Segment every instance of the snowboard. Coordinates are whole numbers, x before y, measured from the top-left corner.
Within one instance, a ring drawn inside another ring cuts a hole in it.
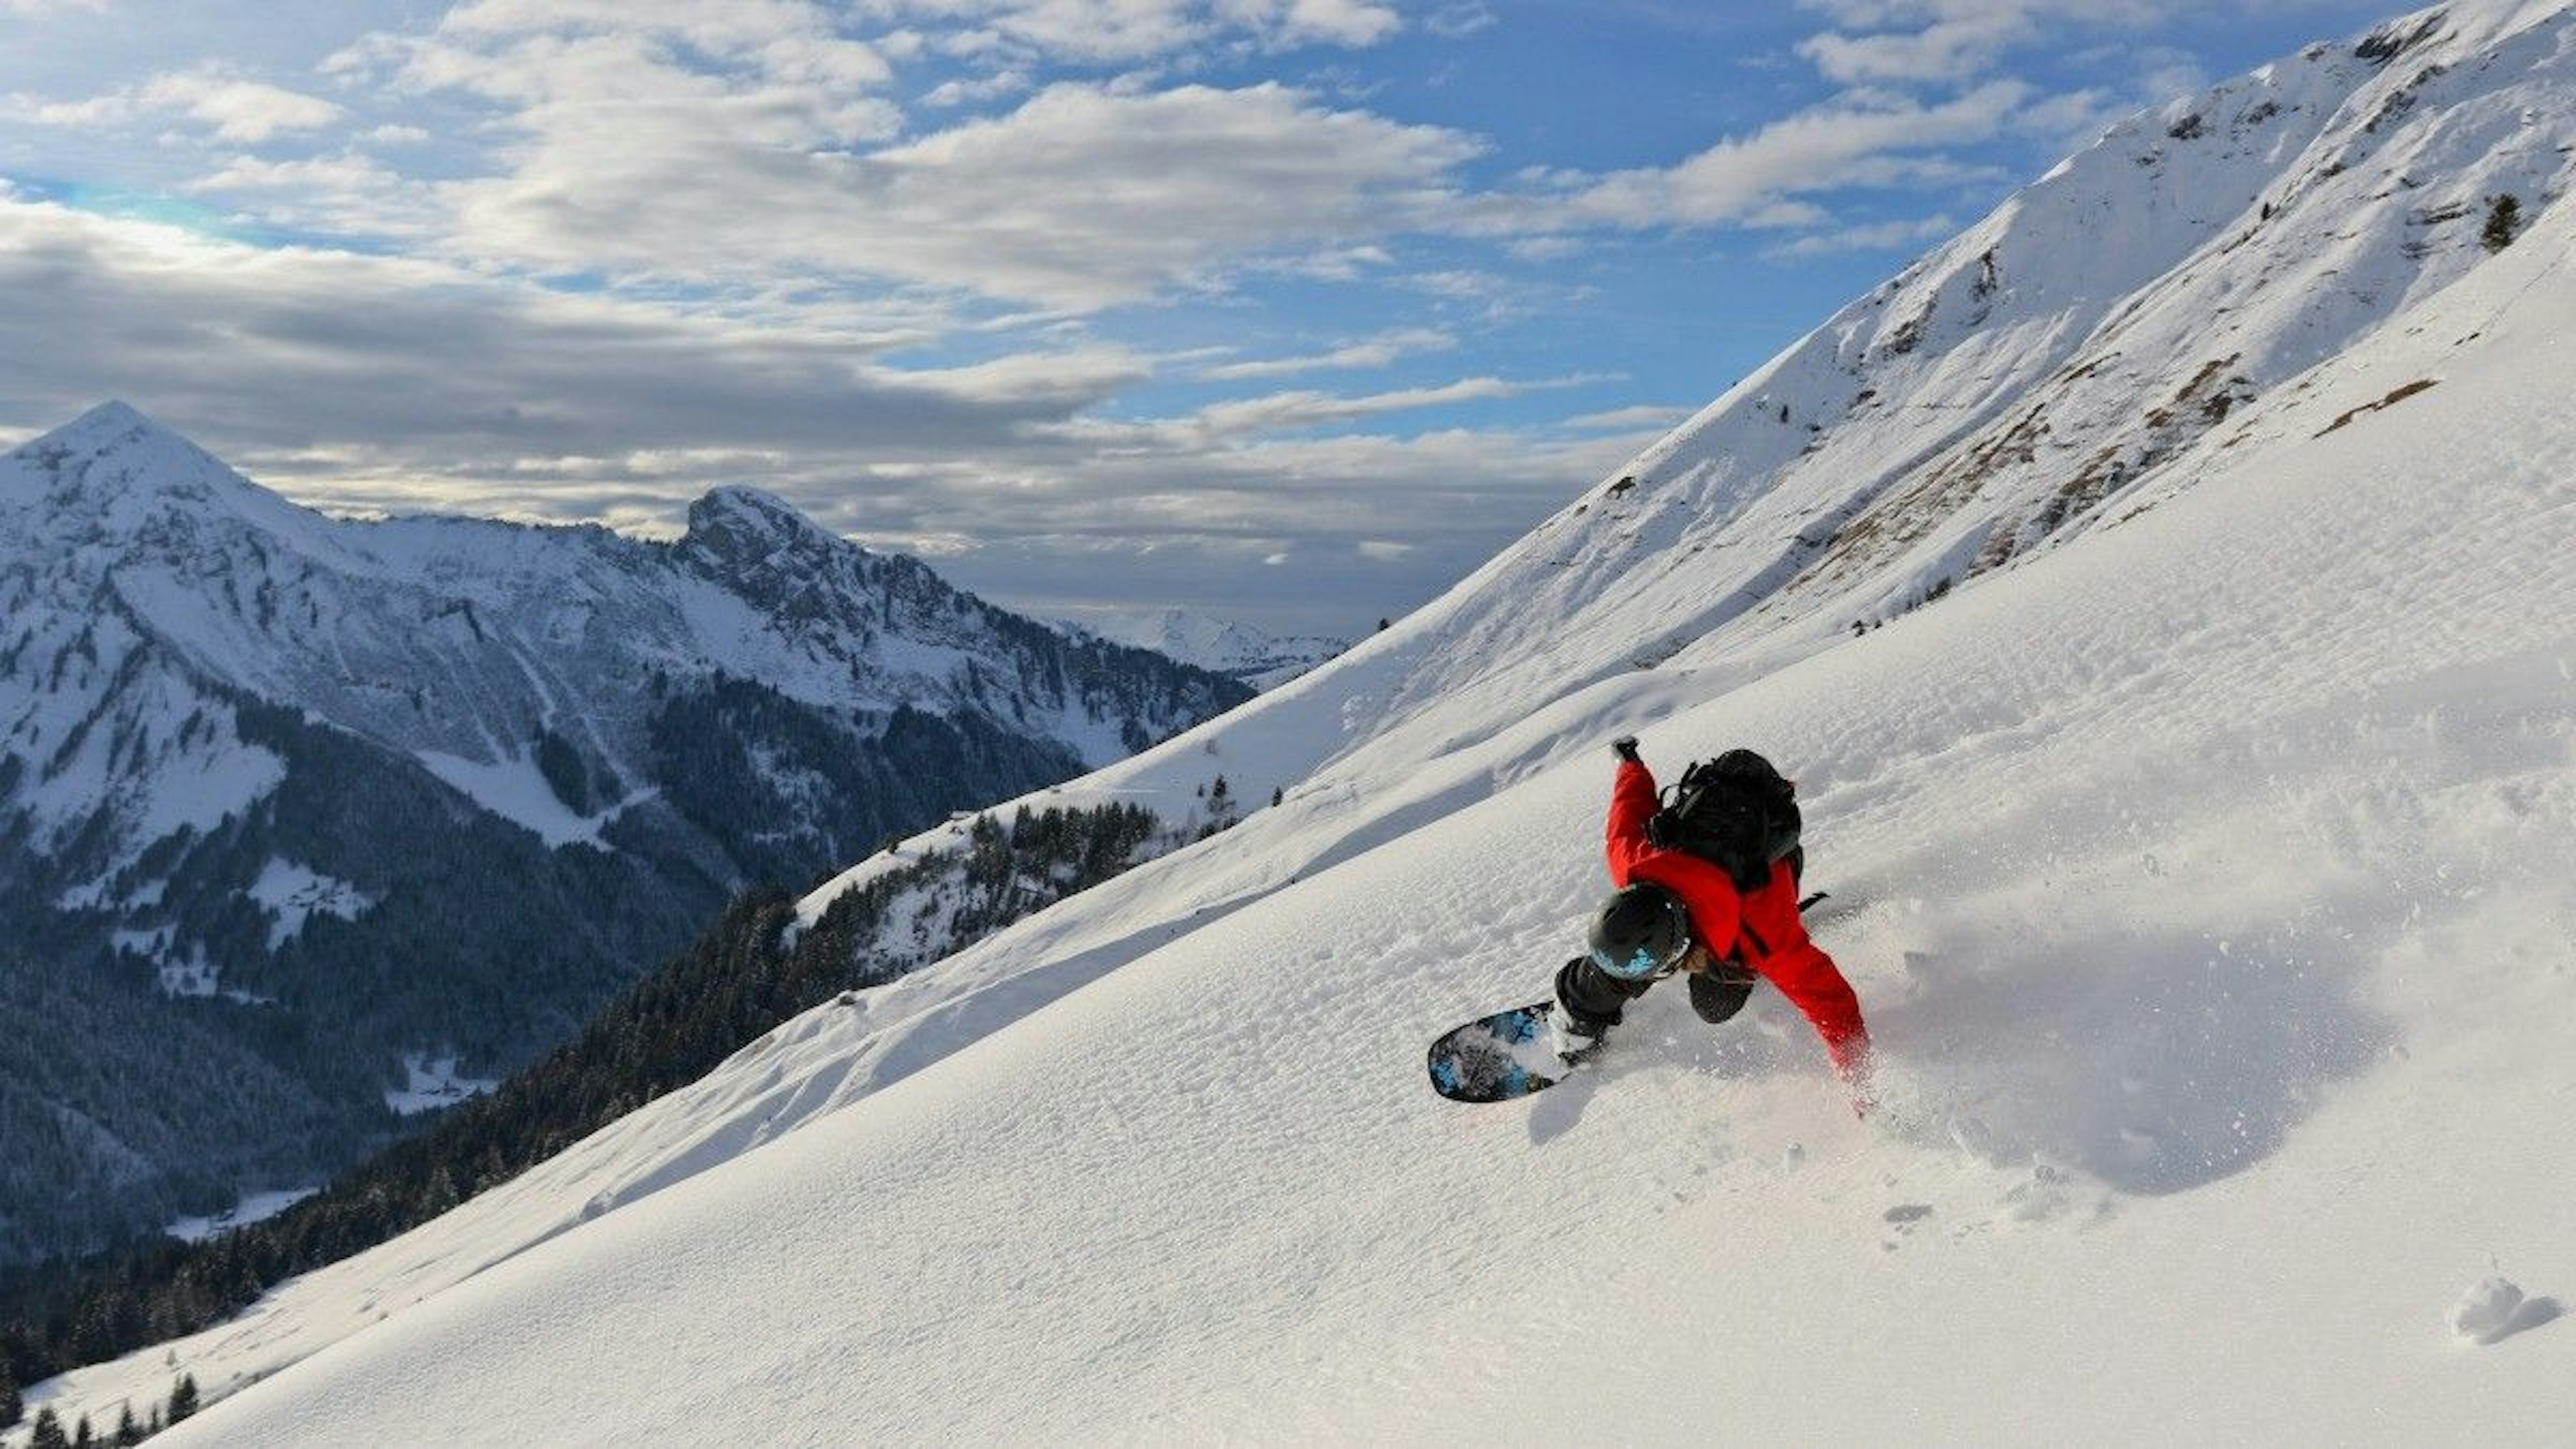
[[[1451,1100],[1476,1103],[1516,1100],[1552,1087],[1601,1051],[1596,1047],[1571,1064],[1558,1057],[1550,1044],[1549,1017],[1556,1008],[1553,999],[1485,1016],[1452,1029],[1431,1043],[1426,1064],[1435,1091]],[[1802,912],[1830,898],[1820,890],[1798,902]]]
[[[1427,1065],[1433,1088],[1442,1096],[1461,1102],[1497,1102],[1528,1096],[1557,1084],[1577,1066],[1560,1060],[1550,1044],[1549,1017],[1555,1006],[1552,1000],[1500,1012],[1463,1024],[1442,1035],[1430,1047]]]

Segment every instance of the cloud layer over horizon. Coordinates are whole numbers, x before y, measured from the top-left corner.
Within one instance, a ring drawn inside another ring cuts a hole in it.
[[[303,0],[256,24],[206,0],[170,0],[138,28],[139,0],[0,0],[0,356],[0,443],[120,395],[300,500],[349,510],[451,510],[667,530],[706,486],[756,482],[870,545],[916,550],[1001,601],[1039,609],[1174,603],[1288,630],[1355,633],[1438,592],[1830,310],[2127,108],[2269,52],[2222,8],[2036,0],[1823,0],[1745,20],[1648,6],[1280,0],[779,0],[473,0],[407,24],[414,6]],[[2281,34],[2355,29],[2370,12],[2324,1],[2288,7]]]

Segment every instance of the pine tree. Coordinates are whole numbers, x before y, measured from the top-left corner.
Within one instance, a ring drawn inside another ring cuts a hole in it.
[[[199,1408],[199,1388],[192,1374],[183,1373],[179,1377],[172,1391],[169,1402],[168,1423],[174,1425],[192,1416]]]
[[[38,1411],[28,1449],[70,1449],[70,1443],[53,1409],[47,1407]]]
[[[434,1166],[422,1192],[420,1207],[422,1216],[431,1217],[441,1215],[458,1205],[462,1199],[446,1164],[440,1163]]]
[[[2481,242],[2490,253],[2497,253],[2512,243],[2520,227],[2520,205],[2517,195],[2505,192],[2491,199],[2490,209],[2480,235]]]
[[[144,1434],[135,1417],[130,1401],[121,1406],[115,1442],[120,1446],[132,1446],[142,1442]]]
[[[90,1418],[85,1413],[78,1421],[76,1430],[72,1438],[73,1449],[96,1449],[97,1443]]]
[[[0,1429],[14,1427],[24,1416],[23,1400],[14,1378],[4,1363],[0,1363]]]

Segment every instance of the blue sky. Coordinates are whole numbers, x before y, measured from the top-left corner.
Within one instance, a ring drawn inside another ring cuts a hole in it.
[[[1170,603],[1284,630],[1357,634],[1428,599],[1790,341],[2123,114],[2385,18],[2378,4],[2079,0],[1815,0],[1744,8],[1654,0],[474,0],[470,3],[0,0],[0,443],[123,396],[283,492],[335,510],[457,510],[670,533],[708,485],[764,485],[862,543],[920,553],[967,587],[1038,613]]]

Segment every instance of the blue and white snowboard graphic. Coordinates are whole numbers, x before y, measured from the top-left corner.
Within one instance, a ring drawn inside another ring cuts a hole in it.
[[[1430,1047],[1427,1066],[1434,1089],[1442,1096],[1465,1102],[1490,1102],[1517,1099],[1546,1089],[1564,1078],[1573,1068],[1556,1056],[1550,1042],[1549,1019],[1555,1003],[1544,1001],[1471,1021],[1441,1036]]]

